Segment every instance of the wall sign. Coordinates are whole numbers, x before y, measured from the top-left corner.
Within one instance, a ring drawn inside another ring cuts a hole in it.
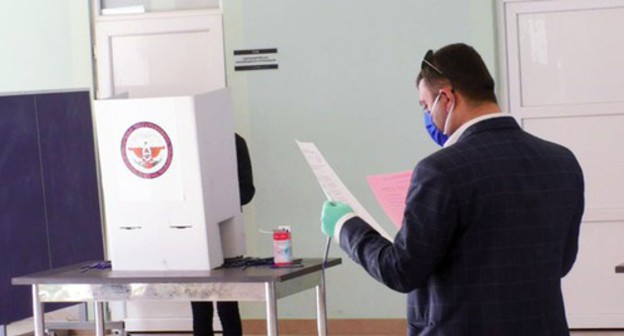
[[[260,49],[238,50],[234,50],[234,57],[235,71],[248,71],[255,70],[278,69],[278,65],[277,48],[272,48],[270,49]]]

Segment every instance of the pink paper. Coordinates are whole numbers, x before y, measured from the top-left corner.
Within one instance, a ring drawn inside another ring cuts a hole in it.
[[[395,226],[401,228],[405,206],[405,201],[410,183],[411,179],[412,171],[406,171],[398,173],[376,175],[368,176],[367,179],[370,186],[374,194],[382,208]]]

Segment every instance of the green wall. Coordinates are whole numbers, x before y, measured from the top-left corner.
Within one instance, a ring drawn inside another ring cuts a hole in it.
[[[247,138],[251,152],[257,191],[256,199],[245,210],[248,239],[248,256],[271,256],[272,239],[257,230],[270,230],[280,225],[292,225],[295,257],[322,257],[325,239],[319,229],[320,210],[324,196],[293,140],[314,141],[334,169],[359,200],[389,232],[396,232],[376,202],[366,182],[366,175],[410,170],[422,158],[437,149],[425,133],[414,83],[422,56],[429,49],[436,49],[446,44],[461,41],[472,45],[478,49],[493,72],[496,64],[493,0],[448,1],[430,0],[397,0],[387,3],[368,0],[316,0],[312,1],[270,0],[256,1],[224,0],[228,83],[233,92],[237,130]],[[0,5],[0,39],[3,45],[0,54],[0,93],[90,87],[92,82],[87,1],[63,0],[48,1],[40,0],[18,1],[1,0]],[[403,318],[405,314],[405,296],[391,291],[373,280],[343,254],[336,245],[332,245],[330,256],[343,258],[343,265],[328,270],[328,313],[331,318]],[[232,72],[232,50],[274,47],[279,49],[279,70],[247,72]],[[279,301],[279,315],[286,318],[315,318],[314,290]],[[264,305],[258,303],[243,303],[243,318],[264,318]]]
[[[88,1],[62,0],[22,0],[18,1],[8,0],[0,0],[0,93],[85,88],[91,87],[91,66]]]

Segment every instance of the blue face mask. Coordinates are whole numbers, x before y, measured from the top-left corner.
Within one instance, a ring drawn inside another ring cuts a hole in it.
[[[443,146],[446,142],[448,140],[448,136],[443,133],[443,131],[439,130],[434,123],[432,118],[431,113],[437,104],[440,96],[439,94],[434,101],[432,105],[431,110],[424,110],[424,120],[426,129],[429,134],[435,143],[439,145],[439,146]]]
[[[443,146],[446,142],[448,140],[448,136],[438,129],[436,125],[434,124],[430,114],[427,110],[426,112],[425,110],[424,115],[425,126],[430,136],[433,140],[436,143],[440,146]]]

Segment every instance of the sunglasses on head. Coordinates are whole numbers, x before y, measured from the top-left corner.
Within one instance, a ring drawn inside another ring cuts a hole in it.
[[[428,66],[434,70],[440,75],[444,77],[448,78],[448,76],[432,63],[431,60],[433,56],[433,50],[429,50],[425,55],[422,60],[421,65],[421,70],[422,70],[427,66]]]

